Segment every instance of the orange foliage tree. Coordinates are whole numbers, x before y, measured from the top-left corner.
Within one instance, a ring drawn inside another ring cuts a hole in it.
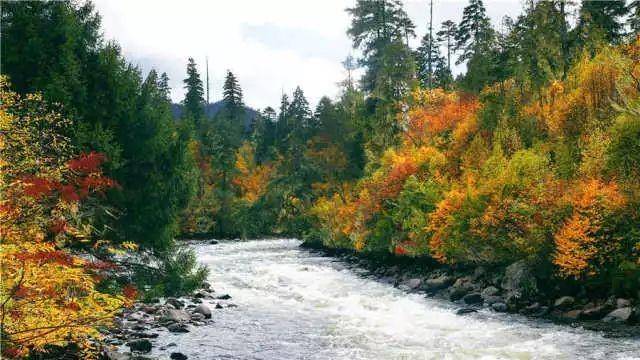
[[[98,291],[96,286],[106,271],[113,270],[114,265],[90,254],[121,252],[136,247],[128,243],[112,246],[105,240],[95,238],[96,231],[90,220],[90,215],[96,208],[95,196],[116,185],[112,180],[103,176],[100,168],[105,156],[94,152],[74,157],[72,149],[65,135],[70,122],[49,109],[38,94],[22,98],[9,91],[4,77],[0,82],[0,255],[2,278],[0,285],[0,314],[3,355],[9,357],[21,357],[33,350],[42,351],[45,345],[64,345],[72,341],[87,349],[90,338],[98,335],[96,327],[111,322],[115,312],[135,298],[135,288],[128,287],[125,295],[115,295]]]

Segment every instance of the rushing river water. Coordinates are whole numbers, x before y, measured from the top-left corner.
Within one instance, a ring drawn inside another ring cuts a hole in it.
[[[298,240],[260,240],[243,242],[223,242],[217,245],[195,245],[199,259],[211,269],[211,281],[217,293],[230,293],[238,307],[214,311],[214,324],[195,328],[188,334],[168,334],[160,336],[159,345],[175,342],[177,346],[170,351],[179,351],[194,359],[457,359],[640,359],[640,339],[609,339],[595,333],[487,311],[461,316],[455,315],[456,306],[448,302],[426,298],[418,294],[409,294],[368,277],[366,272],[347,268],[339,260],[318,256],[300,248]]]

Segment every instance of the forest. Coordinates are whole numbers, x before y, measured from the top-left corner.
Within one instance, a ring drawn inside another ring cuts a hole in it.
[[[505,266],[521,259],[533,264],[540,273],[559,281],[588,284],[598,293],[640,298],[640,24],[640,1],[526,1],[518,18],[505,17],[499,31],[492,25],[482,0],[470,0],[459,18],[428,26],[427,33],[418,35],[400,0],[358,0],[346,10],[352,22],[347,31],[357,57],[348,57],[343,64],[349,76],[340,83],[340,97],[324,97],[313,107],[299,86],[274,106],[254,111],[244,101],[240,78],[228,70],[219,111],[209,114],[201,72],[193,57],[187,62],[183,102],[172,104],[168,76],[159,69],[145,73],[127,60],[117,42],[103,40],[100,17],[90,1],[3,2],[1,11],[0,146],[0,236],[2,279],[0,286],[2,355],[16,359],[72,343],[88,353],[95,351],[98,329],[111,323],[116,313],[136,300],[188,293],[199,287],[209,274],[179,238],[221,238],[296,237],[310,246],[344,249],[374,256],[426,258],[451,266]],[[420,36],[420,46],[412,49],[408,40]],[[466,64],[466,72],[454,74],[454,65]],[[361,79],[351,75],[361,69]]]

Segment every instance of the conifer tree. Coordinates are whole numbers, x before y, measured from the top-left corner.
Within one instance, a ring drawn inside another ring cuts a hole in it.
[[[188,60],[187,69],[187,77],[183,81],[186,92],[183,102],[184,110],[183,117],[190,119],[193,121],[197,131],[200,131],[205,114],[204,109],[204,87],[194,59],[190,57]]]
[[[449,72],[451,72],[451,56],[455,49],[455,40],[457,32],[457,27],[456,23],[450,20],[446,20],[441,24],[441,28],[436,34],[438,43],[446,47],[447,51],[446,55],[447,65]]]
[[[625,0],[616,0],[596,1],[582,0],[578,21],[575,31],[578,43],[581,47],[603,41],[607,43],[620,43],[624,34],[624,27],[623,18],[627,13],[629,9],[625,6]]]

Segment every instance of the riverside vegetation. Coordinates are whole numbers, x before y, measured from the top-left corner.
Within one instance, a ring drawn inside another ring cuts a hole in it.
[[[602,318],[629,323],[638,322],[640,293],[640,1],[616,1],[531,1],[516,19],[505,18],[501,32],[492,27],[481,0],[469,0],[459,23],[450,20],[423,36],[417,50],[408,45],[416,30],[397,0],[359,0],[347,11],[353,20],[347,32],[362,58],[344,60],[348,75],[337,99],[322,98],[313,111],[300,88],[283,97],[277,112],[271,106],[256,112],[245,106],[238,78],[228,71],[221,106],[213,115],[204,99],[204,86],[193,58],[187,63],[186,94],[181,104],[171,104],[167,75],[152,71],[145,75],[125,60],[117,43],[102,40],[99,17],[91,3],[70,1],[2,3],[2,102],[0,106],[0,229],[3,282],[0,286],[2,349],[4,357],[40,356],[71,344],[87,355],[97,352],[98,329],[112,325],[115,315],[138,300],[189,294],[201,287],[208,271],[198,266],[194,254],[174,240],[180,236],[236,237],[287,236],[304,238],[306,245],[353,251],[370,258],[404,259],[445,270],[405,284],[409,290],[442,280],[451,298],[473,304],[495,296],[500,309],[540,313],[557,309],[564,318]],[[516,287],[492,274],[526,274],[528,280]],[[465,63],[467,71],[454,79],[450,62]],[[482,287],[460,269],[477,269]],[[360,80],[352,79],[352,71],[361,66],[365,72]],[[569,9],[578,12],[574,26],[570,25]]]

